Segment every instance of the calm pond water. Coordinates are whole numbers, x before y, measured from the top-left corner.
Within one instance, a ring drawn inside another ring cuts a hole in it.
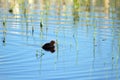
[[[120,0],[0,0],[0,80],[120,80],[120,4]],[[44,44],[49,42],[52,40],[56,41],[55,48],[55,52],[53,53],[46,51],[41,48]]]

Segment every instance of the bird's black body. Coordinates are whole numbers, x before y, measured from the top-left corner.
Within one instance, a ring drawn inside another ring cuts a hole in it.
[[[54,45],[49,44],[51,43],[47,43],[42,46],[43,49],[48,51],[52,48],[54,48]]]
[[[44,50],[52,52],[52,53],[55,52],[55,48],[54,43],[56,43],[51,41],[50,43],[47,43],[42,46],[42,47]]]

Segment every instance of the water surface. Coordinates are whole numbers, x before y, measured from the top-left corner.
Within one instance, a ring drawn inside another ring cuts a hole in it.
[[[99,0],[101,1],[93,0],[89,1],[89,0],[84,1],[80,0],[40,0],[17,0],[19,1],[10,0],[8,1],[0,0],[0,80],[119,80],[120,78],[120,17],[120,11],[119,0]],[[52,40],[56,41],[55,47],[56,51],[52,53],[45,51],[40,47],[44,44]]]

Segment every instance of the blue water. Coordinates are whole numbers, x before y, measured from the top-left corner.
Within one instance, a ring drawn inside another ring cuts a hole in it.
[[[0,80],[120,80],[120,21],[118,12],[114,13],[112,11],[106,12],[102,6],[99,7],[91,6],[91,11],[86,11],[84,6],[80,8],[80,12],[72,8],[71,4],[69,5],[66,4],[65,11],[63,7],[58,7],[58,8],[53,5],[46,9],[42,8],[38,3],[31,4],[33,7],[28,8],[26,13],[24,15],[21,8],[18,8],[21,12],[17,13],[15,9],[12,13],[8,12],[9,6],[4,7],[1,1],[0,14]],[[52,41],[50,40],[55,40],[56,44],[55,45],[55,52],[51,53],[46,51],[41,48],[43,44]],[[42,22],[42,28],[40,28],[40,22]],[[109,5],[109,10],[113,7]]]

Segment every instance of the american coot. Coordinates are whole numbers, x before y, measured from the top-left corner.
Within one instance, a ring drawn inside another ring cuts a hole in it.
[[[51,41],[49,42],[51,43],[47,43],[42,46],[43,49],[47,51],[50,51],[51,53],[55,52],[55,45],[54,47],[55,41],[53,40]]]

